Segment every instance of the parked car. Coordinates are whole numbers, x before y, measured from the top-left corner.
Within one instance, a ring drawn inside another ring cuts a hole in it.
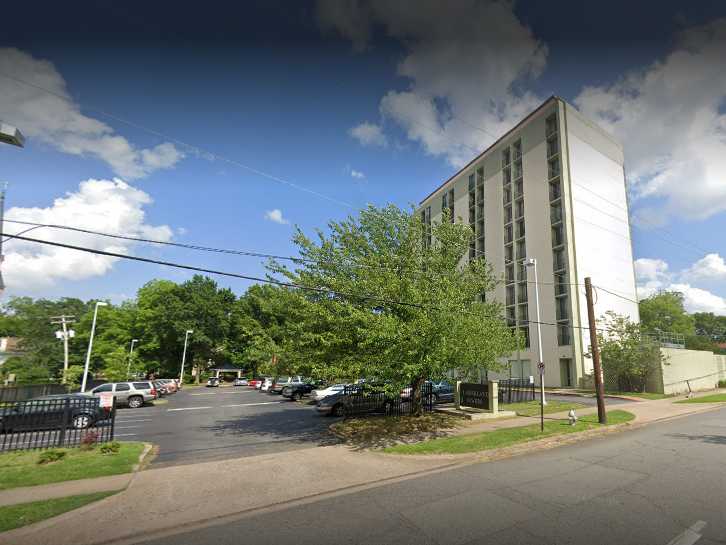
[[[310,394],[311,398],[316,402],[320,401],[326,397],[335,394],[342,392],[345,388],[346,384],[335,384],[324,388],[320,388],[312,390]]]
[[[245,378],[236,378],[233,383],[234,386],[248,386],[249,381]]]
[[[169,394],[170,393],[165,383],[159,380],[154,380],[152,382],[157,391],[159,397],[163,397]]]
[[[304,382],[301,376],[290,377],[288,376],[284,376],[282,377],[277,377],[273,382],[268,391],[272,393],[280,394],[285,386],[303,384]]]
[[[319,383],[309,381],[307,382],[291,383],[284,386],[281,391],[282,396],[290,399],[294,401],[300,399],[305,396],[310,394]]]
[[[171,379],[159,379],[160,382],[165,385],[165,387],[168,393],[172,394],[177,392],[178,390],[178,386],[175,380]]]
[[[106,418],[107,412],[100,407],[98,401],[91,395],[77,393],[73,394],[58,394],[39,397],[23,402],[14,403],[12,406],[0,408],[0,431],[7,433],[25,431],[62,428],[66,406],[70,411],[69,425],[77,429],[85,429]],[[64,401],[68,399],[68,406]]]
[[[210,377],[207,381],[206,387],[219,387],[220,385],[220,379],[216,377]]]
[[[140,408],[146,403],[152,401],[158,397],[158,392],[152,381],[135,381],[131,382],[106,383],[93,388],[89,393],[97,397],[104,392],[112,392],[117,405],[126,405],[131,408]]]
[[[274,380],[273,378],[268,377],[264,379],[264,380],[261,384],[260,390],[263,391],[267,392],[272,387]]]
[[[255,389],[257,385],[260,380],[259,378],[253,378],[248,380],[248,387]]]
[[[375,412],[388,412],[389,405],[395,402],[389,397],[378,391],[374,391],[370,388],[365,387],[363,384],[359,384],[357,388],[347,393],[343,391],[326,397],[317,403],[316,410],[321,414],[336,416],[345,416],[351,414],[359,414]]]
[[[454,401],[455,393],[455,387],[450,383],[445,381],[441,381],[437,383],[433,383],[432,389],[434,397],[434,403],[448,403]]]

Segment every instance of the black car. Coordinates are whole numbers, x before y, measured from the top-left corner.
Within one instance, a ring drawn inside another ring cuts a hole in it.
[[[11,432],[50,429],[60,428],[65,425],[77,429],[84,429],[107,417],[106,411],[100,407],[99,399],[85,394],[60,394],[58,395],[50,395],[15,403],[8,407],[0,408],[0,431],[7,433]]]
[[[318,382],[305,382],[301,383],[294,383],[283,387],[281,392],[282,396],[290,399],[294,401],[298,400],[305,396],[310,394],[313,390],[319,387],[322,384]]]

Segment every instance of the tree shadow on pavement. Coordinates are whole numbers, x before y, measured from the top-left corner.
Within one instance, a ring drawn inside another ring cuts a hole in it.
[[[726,445],[726,436],[720,435],[705,434],[703,435],[675,434],[669,434],[667,436],[682,439],[686,439],[692,441],[700,441],[706,443],[722,445]]]

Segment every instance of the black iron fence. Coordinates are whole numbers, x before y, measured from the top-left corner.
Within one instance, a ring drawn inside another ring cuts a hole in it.
[[[504,379],[499,381],[498,390],[498,402],[501,404],[515,403],[531,401],[535,400],[535,384],[527,378],[521,379]]]
[[[99,398],[74,396],[14,402],[0,408],[0,452],[19,450],[78,446],[83,443],[98,443],[112,441],[114,437],[115,412],[115,402],[110,408],[101,407]]]
[[[381,387],[365,384],[347,385],[344,390],[344,395],[341,401],[344,407],[346,417],[377,413],[392,416],[399,416],[415,414],[415,405],[413,401],[413,387],[404,388],[400,393],[392,393]],[[433,393],[433,385],[427,382],[422,385],[421,400],[423,412],[432,412],[435,400]]]
[[[0,387],[0,404],[28,400],[37,397],[58,394],[62,394],[67,392],[66,386],[59,384],[32,384],[28,385],[24,385],[8,387]]]

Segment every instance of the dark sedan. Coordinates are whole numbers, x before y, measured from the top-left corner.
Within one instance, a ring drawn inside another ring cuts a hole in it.
[[[78,429],[85,429],[106,418],[107,414],[101,407],[97,398],[83,394],[61,394],[41,397],[22,402],[18,402],[8,407],[0,408],[0,431],[11,432],[60,428],[66,426]]]

